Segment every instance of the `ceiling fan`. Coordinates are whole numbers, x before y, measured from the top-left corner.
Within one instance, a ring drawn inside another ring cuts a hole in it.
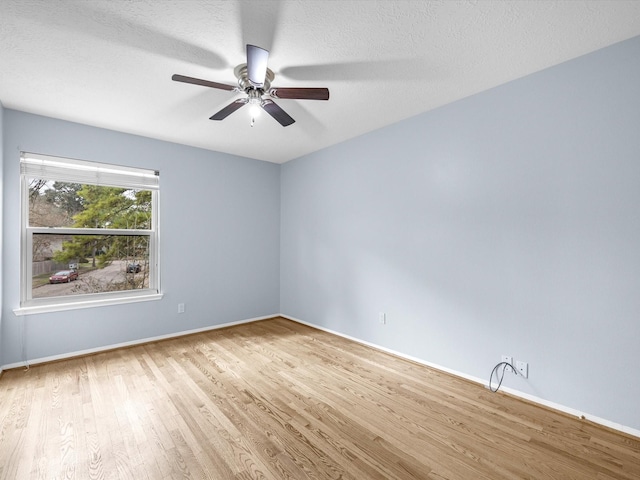
[[[246,48],[247,63],[239,65],[234,69],[234,73],[238,80],[238,86],[229,85],[176,74],[172,75],[172,80],[181,82],[194,84],[239,93],[244,92],[248,96],[236,100],[210,117],[211,120],[222,120],[245,105],[257,106],[263,109],[284,127],[292,124],[296,121],[268,97],[280,99],[329,100],[329,92],[328,88],[270,88],[275,75],[267,66],[269,51],[247,43]],[[252,127],[254,121],[252,117]]]

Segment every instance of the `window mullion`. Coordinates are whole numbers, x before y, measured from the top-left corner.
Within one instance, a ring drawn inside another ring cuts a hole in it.
[[[27,227],[27,231],[38,234],[67,235],[100,235],[143,236],[149,236],[153,234],[153,230],[114,229],[94,228],[77,228],[71,227],[67,228],[63,227],[32,227]]]

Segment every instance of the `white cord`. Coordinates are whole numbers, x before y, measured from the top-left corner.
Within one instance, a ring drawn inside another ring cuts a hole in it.
[[[26,338],[25,333],[27,316],[23,316],[21,323],[21,334],[22,356],[23,362],[25,365],[25,370],[29,370],[30,367],[27,359],[26,348]]]

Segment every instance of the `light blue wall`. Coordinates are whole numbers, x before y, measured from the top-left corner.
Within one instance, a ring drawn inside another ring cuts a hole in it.
[[[4,108],[0,100],[0,370],[2,367],[2,341],[3,323],[2,319],[3,315],[2,308],[3,303],[2,292],[4,274],[3,273],[3,215],[3,150],[4,138],[3,134],[4,130],[3,126],[4,124]]]
[[[281,183],[281,313],[485,380],[503,353],[530,363],[530,378],[526,381],[509,376],[505,384],[525,393],[640,430],[640,377],[635,369],[640,365],[640,41],[639,37],[282,165]],[[380,326],[377,313],[386,312],[389,323]]]
[[[4,279],[2,323],[1,366],[23,361],[22,327],[24,331],[26,358],[37,359],[272,314],[279,313],[279,249],[280,165],[232,156],[67,122],[6,109],[4,113],[4,246],[2,262]],[[158,301],[19,317],[11,311],[19,305],[19,246],[20,234],[19,150],[161,170],[161,263],[163,300]],[[177,314],[177,303],[186,303],[186,313]]]

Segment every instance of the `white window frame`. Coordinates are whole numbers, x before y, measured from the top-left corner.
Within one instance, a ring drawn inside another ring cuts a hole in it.
[[[159,172],[151,170],[30,153],[21,152],[20,163],[21,185],[21,272],[20,307],[13,310],[16,315],[22,315],[145,301],[161,299],[159,255]],[[32,298],[32,286],[33,234],[97,234],[149,236],[149,287],[144,289],[39,298]],[[150,228],[142,230],[90,228],[36,227],[29,225],[29,182],[30,178],[114,187],[148,190],[152,191],[152,211]]]

